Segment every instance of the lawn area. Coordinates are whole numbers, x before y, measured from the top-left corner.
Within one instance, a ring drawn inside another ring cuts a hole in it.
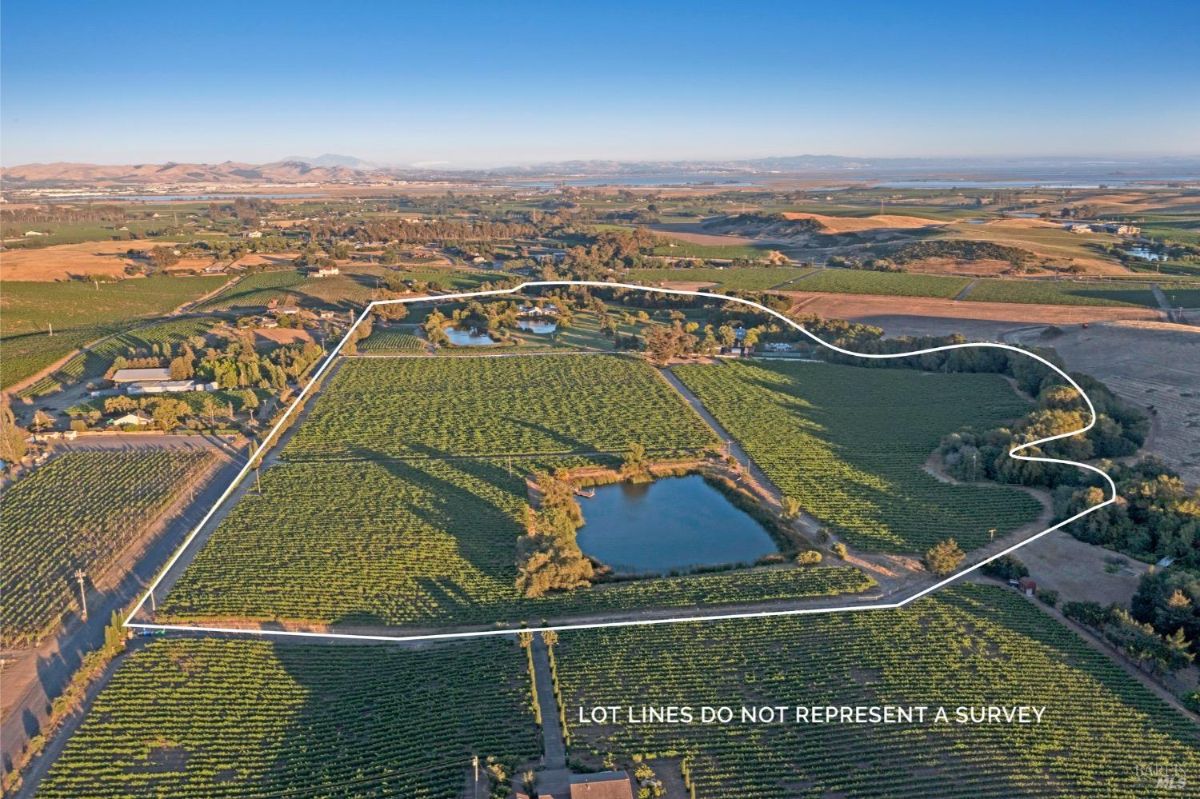
[[[158,640],[131,655],[104,690],[37,792],[47,799],[76,799],[81,796],[240,799],[293,796],[396,796],[441,799],[460,795],[472,755],[479,755],[483,769],[492,757],[511,774],[518,764],[537,757],[540,749],[523,652],[510,640],[471,641],[419,651],[381,647],[272,644],[261,640]]]
[[[815,363],[770,363],[755,364],[683,365],[673,369],[781,491],[855,547],[877,551],[921,553],[937,541],[953,536],[966,551],[987,543],[991,527],[1001,536],[1038,517],[1039,503],[1021,491],[992,485],[947,485],[923,471],[922,466],[944,436],[966,426],[987,429],[1024,414],[1029,407],[1000,376],[988,374],[940,374]]]
[[[556,648],[557,672],[567,714],[571,757],[598,769],[606,754],[628,769],[638,755],[660,776],[680,777],[682,759],[697,797],[753,796],[759,799],[806,797],[982,797],[1049,796],[1138,798],[1179,793],[1155,790],[1154,767],[1191,778],[1200,773],[1200,734],[1195,726],[1102,654],[1014,592],[1000,587],[963,584],[941,591],[902,610],[565,632]],[[1040,724],[827,723],[721,724],[644,723],[601,726],[577,723],[577,707],[643,705],[665,706],[751,706],[912,706],[945,707],[952,720],[958,707],[1030,705],[1046,708]]]

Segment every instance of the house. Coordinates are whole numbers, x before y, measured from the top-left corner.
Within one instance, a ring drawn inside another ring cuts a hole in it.
[[[285,306],[272,309],[272,312],[277,316],[284,315],[291,316],[299,314],[300,310],[299,306]]]
[[[1079,234],[1092,232],[1092,229],[1090,225],[1082,223],[1069,222],[1071,223],[1065,223],[1063,227],[1069,232]]]
[[[336,276],[340,274],[340,269],[336,266],[323,266],[309,273],[310,277],[316,277],[318,278],[332,276]]]
[[[769,342],[763,346],[767,351],[776,352],[790,352],[792,349],[792,344],[785,342]]]
[[[107,421],[107,425],[111,427],[136,426],[143,426],[151,424],[153,420],[146,414],[140,410],[137,410],[112,419]]]
[[[244,233],[244,237],[248,239],[258,239],[262,238],[263,233],[259,229],[254,231],[248,231]]]
[[[628,774],[623,771],[606,771],[592,774],[572,774],[569,779],[571,799],[633,799],[634,795],[632,784]]]
[[[1037,590],[1037,585],[1035,581],[1028,577],[1022,577],[1019,581],[1019,590],[1027,596],[1033,597]]]
[[[1103,232],[1111,233],[1122,236],[1136,236],[1140,234],[1140,228],[1133,225],[1122,223],[1110,223],[1102,226]]]
[[[171,380],[170,370],[166,368],[127,368],[117,370],[111,378],[112,382],[119,384],[136,383],[165,382]]]
[[[203,274],[209,275],[218,274],[223,274],[227,268],[221,264],[213,264],[202,269]]]
[[[42,237],[48,235],[46,233],[34,230],[26,231],[24,234],[25,237]]]

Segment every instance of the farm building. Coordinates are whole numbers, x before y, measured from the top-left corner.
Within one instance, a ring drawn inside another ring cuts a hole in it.
[[[107,423],[108,426],[116,427],[131,426],[144,426],[152,423],[152,419],[142,411],[138,410],[133,412],[128,413],[110,420]]]
[[[171,379],[169,368],[127,368],[117,370],[111,378],[112,382],[119,384],[157,382],[167,381]]]
[[[1037,585],[1035,581],[1028,577],[1024,577],[1019,580],[1019,588],[1021,592],[1027,596],[1034,596],[1037,590]]]
[[[627,773],[623,771],[608,771],[590,774],[576,774],[570,776],[570,799],[633,799],[633,791],[631,782]]]
[[[202,391],[215,391],[219,387],[216,382],[205,383],[193,380],[173,380],[129,384],[126,390],[127,394],[132,395],[193,392]]]
[[[336,276],[340,274],[340,269],[336,266],[323,266],[309,273],[310,277],[316,277],[318,278],[332,276]]]

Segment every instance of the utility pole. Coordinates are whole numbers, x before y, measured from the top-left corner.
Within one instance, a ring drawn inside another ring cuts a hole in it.
[[[478,797],[479,767],[479,759],[477,755],[472,755],[472,764],[474,772],[473,793],[473,797]]]
[[[78,583],[82,610],[82,620],[87,621],[88,617],[88,613],[84,583],[86,576],[86,571],[77,568],[74,572],[74,576]]]

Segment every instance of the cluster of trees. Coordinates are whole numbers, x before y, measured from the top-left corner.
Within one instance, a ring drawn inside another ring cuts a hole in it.
[[[564,268],[572,275],[583,279],[594,278],[607,274],[612,268],[632,268],[642,264],[644,253],[648,253],[661,243],[660,237],[647,229],[638,227],[632,230],[606,230],[591,236],[586,243],[568,248]]]
[[[196,405],[171,395],[158,395],[134,397],[121,395],[107,398],[104,403],[105,414],[123,414],[136,410],[146,411],[160,429],[170,432],[191,417],[206,421],[210,428],[216,428],[218,419],[234,420],[236,411],[233,400],[229,399],[223,403],[214,394],[204,393]],[[258,396],[252,389],[243,389],[232,394],[237,398],[240,410],[253,411],[261,405]],[[99,413],[89,413],[87,419],[93,423],[99,422]]]
[[[983,574],[1000,579],[1007,580],[1018,579],[1029,576],[1029,571],[1021,561],[1012,555],[1005,555],[982,566],[980,570]]]
[[[835,268],[842,268],[869,271],[892,272],[904,272],[904,268],[890,259],[882,257],[869,257],[862,260],[845,256],[831,256],[827,261],[827,266]]]
[[[1030,251],[1015,247],[990,242],[955,239],[937,239],[912,242],[893,247],[880,247],[877,251],[880,255],[884,255],[896,264],[904,264],[932,258],[945,258],[963,261],[990,260],[1006,261],[1015,266],[1020,266],[1034,259],[1034,255]]]
[[[574,486],[561,474],[536,473],[534,477],[541,493],[540,508],[526,507],[526,522],[527,534],[518,539],[518,568],[517,587],[525,597],[539,597],[551,591],[569,590],[590,585],[594,575],[593,563],[582,553],[576,540],[577,529],[583,524],[582,510],[574,497]]]
[[[1172,568],[1163,570],[1153,569],[1142,577],[1137,591],[1131,601],[1131,614],[1137,621],[1150,625],[1159,634],[1165,636],[1183,635],[1192,653],[1200,656],[1200,575],[1181,568]]]
[[[344,221],[332,219],[317,220],[310,223],[308,229],[313,239],[327,239],[345,241],[372,242],[384,241],[402,244],[421,244],[435,241],[444,243],[492,241],[536,237],[540,232],[537,226],[523,222],[483,219],[431,218],[411,220],[400,217],[380,217],[367,220]]]
[[[1138,621],[1125,609],[1113,604],[1106,607],[1094,602],[1066,602],[1061,610],[1069,618],[1094,629],[1142,668],[1156,674],[1175,671],[1191,664],[1194,658],[1182,628],[1169,635],[1159,635],[1152,625]]]
[[[206,346],[207,342],[203,337],[194,337],[175,345],[169,343],[153,344],[149,355],[117,356],[108,372],[109,376],[118,369],[133,367],[168,367],[172,380],[198,379],[204,382],[217,382],[221,389],[230,389],[254,387],[279,391],[287,387],[288,383],[299,379],[324,353],[322,347],[313,342],[278,347],[268,352],[261,352],[255,348],[253,333],[243,330],[227,338],[223,347]]]
[[[1099,509],[1069,526],[1068,530],[1079,539],[1128,553],[1136,557],[1158,559],[1170,556],[1179,566],[1200,570],[1200,490],[1189,489],[1178,475],[1157,458],[1147,457],[1132,465],[1111,465],[1106,469],[1117,484],[1119,501]],[[1103,501],[1106,492],[1098,484],[1083,487],[1062,489],[1056,493],[1056,511],[1060,517],[1067,518]]]

